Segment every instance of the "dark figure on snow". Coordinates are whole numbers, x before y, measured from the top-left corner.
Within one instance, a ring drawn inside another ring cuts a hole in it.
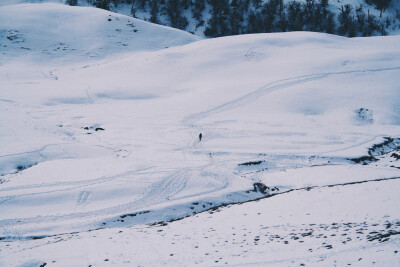
[[[202,137],[202,133],[200,133],[199,136],[199,141],[201,141]]]

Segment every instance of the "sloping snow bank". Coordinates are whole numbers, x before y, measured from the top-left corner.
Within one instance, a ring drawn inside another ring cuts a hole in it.
[[[163,26],[152,24],[141,20],[96,8],[84,7],[71,7],[63,4],[47,3],[45,4],[27,4],[0,6],[0,43],[2,59],[0,63],[7,59],[13,59],[22,57],[25,61],[32,56],[37,60],[47,64],[49,59],[62,58],[64,62],[84,59],[88,60],[105,57],[131,51],[153,51],[172,46],[183,45],[200,39],[186,32]]]

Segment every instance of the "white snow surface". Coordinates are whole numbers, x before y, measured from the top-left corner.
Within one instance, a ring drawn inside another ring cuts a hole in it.
[[[246,35],[203,40],[184,32],[148,23],[114,13],[87,7],[72,7],[56,4],[20,4],[0,7],[0,266],[99,266],[216,265],[327,266],[351,264],[361,266],[394,266],[400,264],[399,247],[400,216],[399,212],[400,160],[396,158],[400,145],[400,37],[347,38],[309,32]],[[358,164],[348,159],[373,155],[378,161]],[[262,182],[270,188],[264,193],[252,191],[254,182]]]

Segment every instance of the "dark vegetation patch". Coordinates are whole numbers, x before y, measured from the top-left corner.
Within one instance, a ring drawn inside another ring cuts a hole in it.
[[[371,147],[368,152],[369,155],[382,155],[391,152],[391,151],[400,149],[400,138],[397,138],[385,137],[385,141],[379,144],[376,144]]]
[[[17,171],[21,171],[21,170],[25,169],[25,167],[21,165],[19,165],[16,167]]]
[[[23,164],[19,164],[14,168],[16,169],[15,173],[18,173],[22,171],[31,167],[35,166],[38,163],[34,162],[36,163]]]
[[[238,164],[238,166],[248,166],[255,165],[259,165],[264,162],[266,161],[250,161],[252,162],[247,162]]]
[[[8,240],[12,241],[17,240],[23,241],[28,240],[38,240],[43,239],[48,237],[57,236],[55,235],[39,235],[35,236],[27,236],[23,237],[19,236],[0,236],[0,241],[7,240],[8,242]]]
[[[159,221],[161,222],[157,222],[150,225],[154,226],[167,226],[168,224],[168,223],[164,221]]]
[[[86,126],[81,128],[88,131],[89,130],[93,130],[97,132],[98,131],[104,131],[105,129],[101,127],[90,126]]]
[[[372,156],[361,156],[363,157],[349,159],[352,161],[359,164],[360,163],[364,164],[362,165],[367,165],[369,163],[378,161],[379,160]]]
[[[280,190],[276,187],[271,188],[260,182],[258,182],[253,184],[254,189],[252,190],[255,192],[261,192],[262,194],[266,194],[270,192],[268,191],[278,191]]]
[[[394,159],[399,160],[400,159],[400,155],[396,153],[392,153],[391,157],[396,158]]]
[[[373,145],[368,151],[368,156],[363,156],[358,158],[354,158],[348,159],[358,164],[368,165],[367,164],[380,160],[376,158],[376,156],[380,156],[391,152],[395,150],[399,150],[400,148],[400,138],[397,138],[385,137],[383,142],[378,144]],[[391,156],[397,159],[399,159],[400,157],[397,153],[393,153]]]
[[[141,212],[133,213],[121,215],[120,218],[122,219],[128,217],[137,217],[135,216],[140,215],[150,213],[150,211],[143,211]]]
[[[20,32],[16,30],[9,30],[7,33],[7,34],[6,38],[13,43],[20,43],[25,41]]]
[[[367,123],[373,123],[373,115],[372,111],[366,108],[361,108],[357,110],[356,113],[358,119]]]
[[[367,237],[368,241],[373,241],[377,240],[382,243],[383,242],[385,242],[389,240],[391,236],[400,235],[400,232],[398,231],[389,231],[386,233],[379,233],[375,235],[370,235]]]
[[[46,238],[48,236],[42,235],[44,236],[32,236],[31,239],[34,240],[38,240]]]
[[[392,221],[381,221],[380,223],[356,222],[346,222],[327,224],[306,224],[289,226],[283,225],[278,225],[270,227],[264,227],[260,228],[259,236],[255,236],[254,243],[261,246],[263,243],[278,242],[283,242],[283,244],[289,244],[293,241],[300,243],[309,242],[309,240],[314,239],[314,243],[319,247],[310,248],[309,251],[312,252],[316,249],[323,249],[332,250],[351,243],[358,242],[362,240],[367,241],[375,241],[384,242],[389,241],[389,238],[396,235],[400,235],[400,221],[396,220]],[[279,235],[275,233],[280,229],[283,230]],[[390,230],[386,229],[388,224],[390,226]]]

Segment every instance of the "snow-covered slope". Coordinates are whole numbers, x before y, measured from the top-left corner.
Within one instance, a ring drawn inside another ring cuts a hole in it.
[[[399,181],[373,182],[355,185],[329,187],[295,191],[259,201],[213,210],[179,221],[148,226],[138,226],[126,228],[111,228],[82,233],[69,234],[22,242],[9,242],[3,251],[9,260],[5,263],[27,264],[25,266],[39,266],[46,263],[50,266],[137,266],[310,266],[398,266],[400,261],[398,235],[400,228],[399,209],[394,208],[399,202]]]
[[[378,26],[371,35],[381,35],[381,31],[378,27],[383,27],[387,35],[398,35],[400,32],[400,22],[399,18],[400,2],[395,0],[391,1],[382,13],[372,1],[360,0],[329,0],[327,9],[335,15],[335,24],[339,25],[339,16],[343,7],[347,5],[351,5],[351,16],[358,27],[365,27],[368,23],[366,19],[368,14],[374,17]],[[201,14],[200,18],[195,19],[193,13],[195,5],[188,5],[187,9],[181,8],[182,15],[187,21],[187,25],[184,29],[201,37],[205,37],[204,32],[209,25],[209,21],[212,16],[212,5],[205,0],[204,10],[200,12]],[[114,12],[132,17],[132,4],[128,1],[114,1],[108,0],[109,4],[109,9]],[[151,6],[150,1],[144,1],[144,7],[142,7],[141,1],[136,1],[134,7],[135,11],[134,16],[142,20],[150,21],[151,16]],[[260,7],[264,4],[270,2],[269,0],[264,0],[260,1],[245,1],[246,5],[249,9],[239,9],[243,16],[244,22],[242,26],[247,27],[248,23],[248,18],[252,11],[256,10],[260,11]],[[168,1],[159,1],[158,6],[157,23],[164,25],[171,26],[171,20],[166,10],[168,5]],[[25,3],[56,3],[65,4],[66,0],[4,0],[0,2],[0,6],[7,5]],[[77,6],[94,6],[93,1],[83,0],[77,0]],[[231,13],[236,12],[232,5],[228,4]],[[291,0],[284,0],[283,3],[287,5],[294,1]],[[295,2],[302,4],[307,2],[304,0],[295,0]],[[283,31],[279,28],[276,28],[272,31]],[[262,3],[256,8],[256,2]],[[357,22],[363,18],[364,23]],[[290,12],[287,8],[284,13]],[[319,1],[314,2],[319,4]],[[278,13],[276,18],[278,19]]]
[[[400,40],[398,36],[351,39],[318,33],[290,33],[247,35],[198,41],[186,33],[137,21],[130,18],[91,8],[44,4],[39,8],[49,12],[31,12],[40,5],[0,6],[0,26],[3,32],[0,72],[0,265],[40,266],[45,263],[63,266],[116,264],[121,265],[194,265],[267,263],[284,265],[308,263],[317,265],[322,256],[328,263],[356,263],[361,258],[375,258],[363,265],[372,265],[373,260],[382,264],[395,265],[399,263],[399,254],[392,251],[398,244],[399,219],[398,208],[400,125]],[[69,25],[80,25],[80,13],[93,18],[87,22],[97,26],[92,29],[76,26],[69,32],[63,22],[69,18]],[[351,227],[363,227],[361,239],[353,243],[336,233],[350,231],[351,240],[357,240],[357,231],[352,232]],[[75,49],[48,53],[57,42],[68,43]],[[264,193],[251,191],[255,182],[262,182],[269,187]],[[215,213],[218,206],[258,199],[262,200],[219,210]],[[12,41],[6,37],[12,29],[22,35]],[[290,239],[312,231],[310,240]],[[138,32],[127,35],[128,23],[133,23]],[[176,222],[167,222],[200,212],[204,213]],[[128,47],[115,48],[127,37]],[[38,37],[41,29],[46,29],[43,37]],[[385,245],[378,243],[387,237]]]
[[[130,51],[152,51],[172,46],[187,44],[200,39],[188,33],[174,29],[152,24],[133,18],[110,12],[100,9],[84,7],[71,7],[66,5],[50,3],[46,4],[32,4],[8,5],[0,7],[0,43],[2,59],[20,57],[34,57],[38,60],[47,61],[54,58],[62,58],[64,63],[75,60],[84,59],[101,58]]]

